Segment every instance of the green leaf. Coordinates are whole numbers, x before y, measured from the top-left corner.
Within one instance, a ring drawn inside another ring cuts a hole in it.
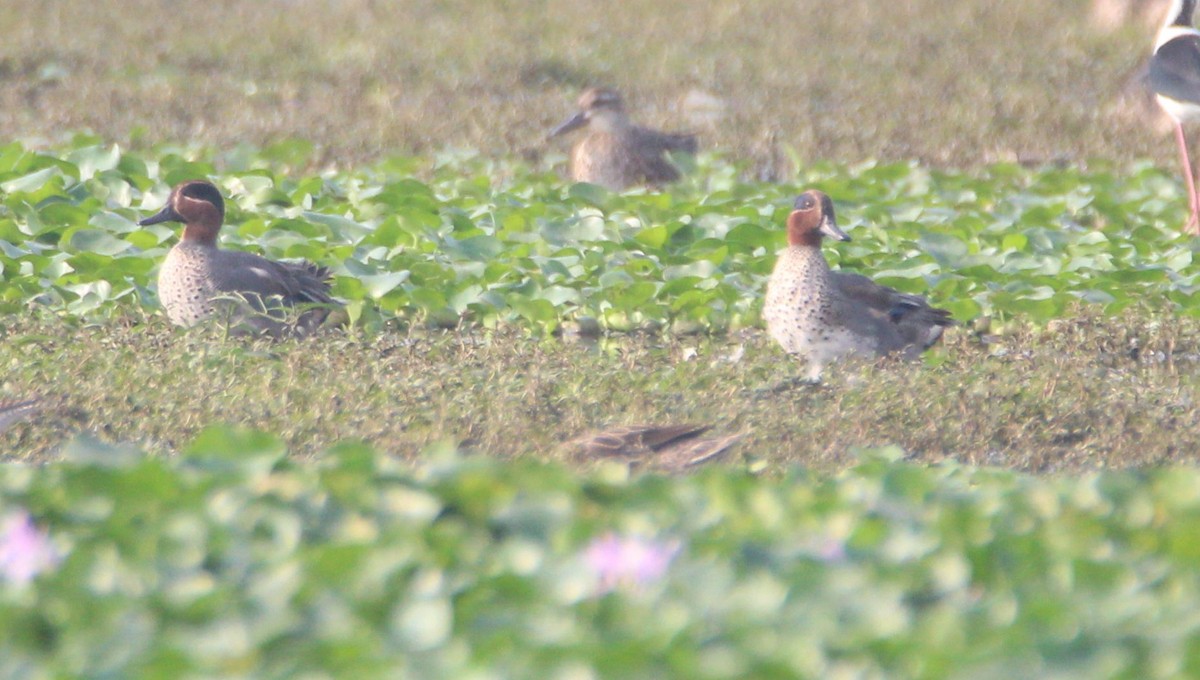
[[[374,275],[358,276],[368,296],[374,299],[379,299],[410,279],[411,272],[407,271],[389,272]]]
[[[0,189],[9,194],[14,194],[31,192],[41,188],[53,177],[60,175],[59,169],[55,167],[46,167],[35,172],[0,183]]]
[[[124,252],[132,247],[129,242],[114,237],[103,231],[91,229],[76,231],[70,238],[70,246],[72,250],[94,253],[101,255],[113,256]]]

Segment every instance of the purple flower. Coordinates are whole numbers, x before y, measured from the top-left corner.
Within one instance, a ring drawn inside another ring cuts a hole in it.
[[[678,541],[665,542],[629,537],[619,537],[611,532],[592,541],[585,553],[585,558],[591,570],[596,574],[601,592],[607,592],[622,584],[641,586],[663,579],[668,567],[680,548]]]
[[[27,511],[21,510],[10,515],[0,523],[0,580],[5,580],[20,585],[28,583],[38,574],[57,565],[61,559],[50,542],[47,534],[36,527]]]

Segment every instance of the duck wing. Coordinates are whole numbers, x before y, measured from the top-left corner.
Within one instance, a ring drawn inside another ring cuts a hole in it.
[[[679,169],[671,163],[667,155],[670,151],[695,155],[698,147],[696,135],[684,133],[680,134],[663,132],[635,127],[630,131],[632,147],[636,150],[635,156],[639,173],[652,183],[676,182],[680,177]]]
[[[289,280],[294,291],[294,301],[328,304],[335,302],[330,294],[332,273],[328,267],[322,266],[306,261],[292,263],[274,262],[285,270],[289,276]]]
[[[656,144],[660,147],[663,152],[680,152],[688,154],[696,154],[698,150],[698,136],[694,133],[670,133],[654,131],[647,131],[656,138]]]
[[[223,292],[266,297],[278,296],[287,304],[315,303],[326,304],[335,302],[330,295],[330,269],[309,262],[289,263],[272,261],[254,254],[237,251],[221,251],[222,264],[214,278],[214,287]]]
[[[0,400],[0,432],[2,432],[14,423],[43,408],[40,399],[18,400],[8,400]]]
[[[579,453],[587,457],[630,458],[649,455],[663,447],[683,439],[694,437],[708,430],[712,426],[685,424],[683,425],[645,425],[619,426],[586,435],[570,442],[571,446]]]
[[[729,452],[735,443],[743,437],[743,432],[719,437],[710,437],[690,438],[670,444],[658,451],[656,457],[648,463],[653,467],[671,472],[681,472],[717,459]]]
[[[916,345],[923,349],[931,345],[939,339],[945,327],[956,324],[948,311],[930,306],[923,296],[903,293],[877,283],[863,275],[847,272],[832,272],[832,278],[838,293],[852,305],[866,309],[873,319],[885,319],[893,326],[904,345]]]
[[[618,426],[583,436],[568,443],[570,453],[577,458],[615,458],[625,460],[639,468],[649,468],[674,473],[682,472],[723,456],[743,437],[743,433],[714,437],[699,437],[710,429],[711,425],[682,424],[678,425],[644,425]]]

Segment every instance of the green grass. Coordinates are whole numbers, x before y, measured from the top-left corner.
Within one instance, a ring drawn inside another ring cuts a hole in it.
[[[1089,314],[1046,331],[990,337],[985,345],[961,329],[931,356],[932,365],[898,363],[834,368],[821,388],[789,384],[802,369],[757,332],[725,339],[637,337],[602,341],[599,346],[531,337],[519,332],[419,332],[346,339],[336,332],[303,343],[223,342],[219,331],[170,331],[158,318],[132,326],[11,325],[0,352],[8,395],[48,394],[54,408],[5,434],[7,458],[32,461],[54,459],[63,442],[81,430],[111,442],[136,442],[159,454],[178,451],[209,423],[227,422],[276,433],[305,458],[341,441],[361,440],[400,457],[415,458],[430,444],[446,442],[492,456],[562,459],[561,442],[602,425],[647,422],[711,422],[721,431],[747,433],[729,460],[734,467],[779,469],[795,463],[828,471],[845,467],[851,447],[900,444],[922,461],[952,460],[1044,472],[1196,461],[1200,445],[1200,408],[1196,403],[1197,323],[1174,320],[1113,322]]]
[[[247,3],[94,2],[85,6],[47,5],[36,0],[10,0],[0,10],[7,37],[0,47],[0,137],[59,140],[83,128],[127,145],[192,142],[228,148],[244,143],[262,147],[290,136],[317,144],[316,163],[347,167],[397,154],[427,154],[449,147],[476,148],[490,155],[561,156],[543,140],[547,130],[570,112],[582,87],[611,84],[625,91],[639,119],[663,127],[700,129],[705,147],[721,151],[769,176],[787,176],[784,149],[795,148],[801,167],[813,161],[908,160],[959,167],[1014,160],[1086,162],[1151,157],[1174,168],[1173,143],[1127,109],[1122,87],[1151,47],[1151,33],[1132,26],[1112,35],[1091,30],[1088,0],[943,3],[939,0],[911,0],[884,5],[868,0],[848,0],[835,8],[781,0],[723,1],[635,0],[605,11],[584,0],[557,2],[402,2],[287,0]],[[724,100],[727,114],[713,128],[691,121],[679,103],[693,88]]]

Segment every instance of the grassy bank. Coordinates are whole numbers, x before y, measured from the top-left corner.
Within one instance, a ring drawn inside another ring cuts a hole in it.
[[[639,118],[655,125],[700,130],[705,147],[726,153],[766,176],[786,176],[794,168],[785,151],[794,148],[801,166],[812,161],[909,160],[960,168],[1003,160],[1083,162],[1097,157],[1120,161],[1148,157],[1173,165],[1172,144],[1122,101],[1122,90],[1152,42],[1148,30],[1133,24],[1112,35],[1091,28],[1088,0],[1053,3],[1024,0],[1004,3],[909,0],[885,4],[856,0],[830,5],[772,0],[742,2],[634,0],[604,10],[589,2],[476,2],[277,0],[254,3],[95,2],[84,6],[13,0],[0,7],[0,24],[7,27],[0,59],[0,137],[58,140],[84,128],[125,145],[190,141],[226,148],[245,143],[263,147],[288,136],[309,140],[320,149],[316,162],[344,167],[397,154],[426,154],[448,147],[476,148],[490,155],[539,156],[563,151],[544,142],[544,132],[569,112],[580,89],[608,83],[625,91]],[[718,118],[685,102],[693,90],[719,99]]]
[[[811,168],[800,185],[736,183],[730,166],[715,162],[669,193],[614,195],[584,185],[569,187],[517,165],[471,159],[443,162],[423,184],[405,172],[419,161],[401,158],[346,173],[289,175],[275,154],[304,155],[305,144],[234,156],[168,150],[142,155],[82,141],[59,154],[37,154],[16,144],[0,149],[0,179],[7,215],[0,218],[7,323],[0,354],[6,396],[51,395],[52,410],[9,434],[9,458],[42,461],[77,430],[171,454],[213,421],[276,432],[295,450],[309,455],[343,440],[360,440],[405,458],[441,441],[503,457],[560,457],[559,443],[599,426],[646,422],[711,422],[719,432],[744,432],[735,464],[841,468],[851,447],[899,443],[922,461],[950,458],[1038,472],[1193,460],[1200,443],[1195,400],[1198,288],[1191,241],[1177,234],[1184,207],[1168,174],[1146,168],[1124,178],[1113,173],[995,166],[972,173],[934,172],[909,164]],[[837,367],[819,389],[787,382],[803,370],[761,332],[761,298],[791,196],[808,184],[833,193],[853,242],[827,249],[830,260],[945,305],[962,323],[924,363]],[[329,265],[352,323],[306,342],[274,344],[226,337],[219,325],[186,333],[169,328],[154,295],[154,269],[178,235],[172,226],[136,228],[137,216],[159,209],[167,184],[212,172],[219,157],[240,169],[216,178],[231,200],[224,246]]]
[[[721,340],[628,338],[603,341],[597,346],[531,338],[520,332],[414,334],[357,339],[335,333],[301,344],[222,341],[219,332],[185,334],[169,330],[155,318],[147,325],[91,327],[24,324],[9,328],[0,353],[7,395],[46,394],[53,408],[3,435],[9,460],[41,461],[55,458],[62,443],[82,430],[109,442],[137,442],[157,453],[174,453],[210,423],[231,423],[276,433],[305,457],[343,440],[361,440],[400,457],[414,458],[428,445],[445,442],[497,456],[563,459],[562,441],[602,425],[644,422],[709,422],[719,431],[747,433],[729,460],[736,467],[779,469],[797,463],[827,471],[847,465],[851,448],[897,443],[923,461],[953,460],[1043,472],[1195,461],[1200,447],[1200,406],[1196,402],[1197,323],[1128,319],[1118,323],[1091,318],[1058,324],[1055,330],[991,338],[986,344],[960,330],[924,365],[845,366],[832,372],[822,388],[790,383],[801,369],[756,332]]]

